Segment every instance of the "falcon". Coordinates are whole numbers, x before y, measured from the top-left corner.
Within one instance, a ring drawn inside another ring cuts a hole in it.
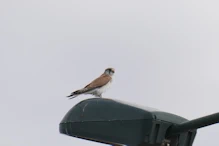
[[[106,91],[112,82],[112,78],[115,72],[116,71],[112,68],[107,68],[102,75],[97,78],[83,88],[75,91],[73,92],[68,96],[66,96],[70,99],[77,97],[78,95],[85,94],[90,94],[95,96],[98,97],[102,98],[102,93]]]

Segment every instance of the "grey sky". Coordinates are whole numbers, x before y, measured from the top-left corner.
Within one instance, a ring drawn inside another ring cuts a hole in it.
[[[180,115],[186,118],[191,119],[218,112],[219,90],[219,17],[218,1],[209,0],[177,1],[173,0],[159,1],[117,1],[94,0],[90,1],[56,0],[0,0],[0,66],[1,70],[0,83],[1,94],[0,111],[1,116],[0,145],[9,146],[61,146],[84,145],[97,146],[101,144],[70,137],[59,134],[58,127],[59,123],[68,110],[78,102],[92,96],[82,96],[73,100],[68,100],[64,97],[75,89],[82,87],[99,75],[108,67],[115,67],[116,73],[112,87],[104,96],[158,109]],[[213,145],[218,144],[219,126],[215,125],[210,127],[199,130],[193,146],[200,146]]]

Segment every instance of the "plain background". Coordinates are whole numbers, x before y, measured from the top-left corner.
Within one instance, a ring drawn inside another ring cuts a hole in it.
[[[101,74],[108,67],[114,67],[116,71],[113,84],[110,90],[103,95],[106,97],[126,101],[144,106],[152,107],[192,119],[218,112],[219,92],[219,16],[218,1],[190,0],[181,1],[171,0],[136,1],[122,0],[105,1],[101,0],[84,1],[64,0],[0,0],[0,92],[1,96],[0,107],[1,123],[0,138],[0,145],[9,146],[71,146],[82,145],[97,146],[102,144],[78,139],[59,134],[58,127],[60,122],[69,109],[80,101],[92,97],[88,95],[79,97],[73,100],[68,100],[64,97],[74,90],[82,87]],[[199,130],[193,146],[218,145],[219,127],[218,124]]]

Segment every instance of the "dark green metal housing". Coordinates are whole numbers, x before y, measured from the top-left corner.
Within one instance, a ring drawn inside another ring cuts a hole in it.
[[[173,146],[191,146],[196,134],[196,130],[191,130],[186,132],[180,133],[173,135],[166,135],[171,127],[189,121],[186,119],[169,113],[163,112],[149,108],[142,109],[131,105],[125,104],[121,102],[109,99],[95,98],[92,99],[84,100],[73,107],[66,115],[61,122],[59,127],[60,133],[72,136],[95,141],[110,144],[122,144],[134,146],[140,145],[147,146],[156,146],[165,145],[165,143],[169,143]]]

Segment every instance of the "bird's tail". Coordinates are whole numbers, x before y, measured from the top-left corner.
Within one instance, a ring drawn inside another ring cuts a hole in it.
[[[74,98],[81,94],[85,93],[87,90],[88,89],[84,88],[73,92],[68,96],[66,96],[70,99]]]

